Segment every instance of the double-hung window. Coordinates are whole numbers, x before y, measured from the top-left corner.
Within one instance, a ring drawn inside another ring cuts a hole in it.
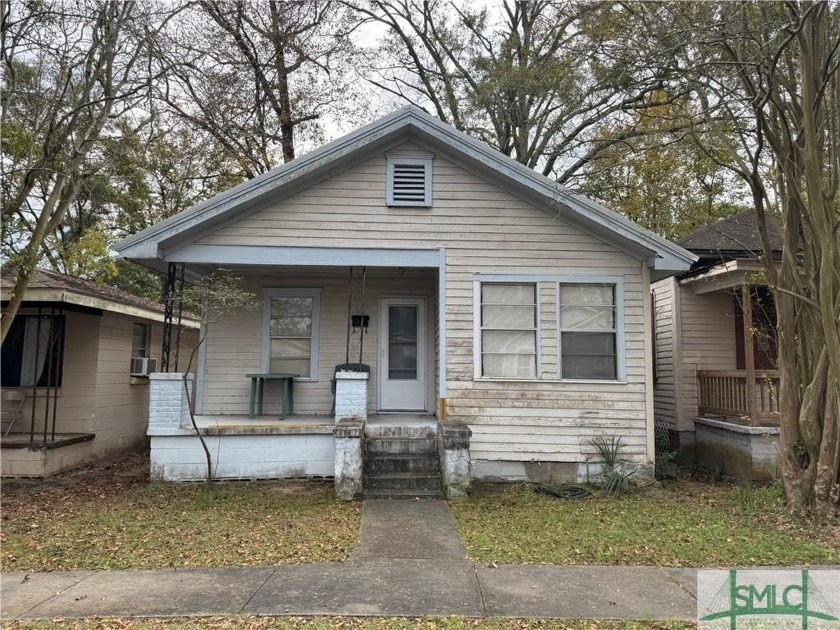
[[[475,278],[475,378],[522,380],[570,380],[624,381],[625,377],[624,360],[623,307],[623,281],[620,277],[600,276],[578,280],[576,276],[539,276],[519,275],[508,281],[503,274]]]
[[[616,293],[614,284],[581,284],[559,284],[559,302],[560,366],[562,379],[617,380],[617,358]]]
[[[481,353],[480,376],[492,378],[531,379],[537,378],[538,364],[538,348],[537,291],[535,283],[481,283],[480,319]]]
[[[131,359],[140,358],[149,358],[151,337],[149,324],[134,322],[133,327]]]
[[[320,289],[265,289],[264,347],[263,362],[265,372],[292,374],[299,378],[317,380],[318,364],[318,342],[320,295]]]

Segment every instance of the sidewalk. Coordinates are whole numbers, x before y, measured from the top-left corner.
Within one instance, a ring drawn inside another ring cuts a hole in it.
[[[350,562],[277,567],[139,570],[24,574],[2,574],[2,619],[104,616],[188,616],[242,614],[263,615],[436,616],[442,615],[613,619],[690,620],[695,616],[695,570],[621,566],[485,566],[467,561],[446,502],[365,501],[363,514],[361,542]]]

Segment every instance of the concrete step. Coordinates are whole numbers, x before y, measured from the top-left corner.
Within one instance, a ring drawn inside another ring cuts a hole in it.
[[[365,436],[368,438],[434,438],[437,434],[438,428],[436,419],[431,421],[424,419],[411,422],[388,423],[386,420],[368,421],[365,425]]]
[[[437,473],[439,469],[439,462],[437,453],[430,453],[410,454],[378,454],[366,458],[364,464],[365,474],[415,473]]]
[[[413,499],[426,500],[436,500],[445,498],[441,491],[426,491],[416,490],[412,492],[401,492],[385,490],[377,490],[365,489],[364,494],[364,498],[369,499],[415,500]]]
[[[367,437],[364,442],[366,456],[374,456],[382,454],[390,455],[393,454],[433,454],[437,455],[437,439],[432,437],[422,438],[403,437],[399,438]]]
[[[382,490],[397,494],[411,494],[419,491],[442,492],[440,474],[400,473],[367,474],[364,479],[364,486],[366,490]]]

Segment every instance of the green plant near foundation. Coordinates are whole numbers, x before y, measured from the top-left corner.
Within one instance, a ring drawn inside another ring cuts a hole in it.
[[[624,447],[620,436],[599,436],[590,440],[590,444],[595,448],[602,462],[603,490],[608,494],[620,494],[626,492],[630,486],[630,479],[636,470],[625,471],[626,462],[621,456],[621,451]]]

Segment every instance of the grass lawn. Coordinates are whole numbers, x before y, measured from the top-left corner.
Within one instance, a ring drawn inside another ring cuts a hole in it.
[[[403,618],[365,618],[331,617],[314,618],[292,617],[275,618],[269,617],[229,616],[206,618],[114,619],[95,619],[40,621],[8,621],[4,628],[25,630],[46,630],[52,628],[62,630],[154,630],[165,627],[177,630],[226,630],[236,628],[251,630],[273,629],[286,630],[324,630],[336,628],[351,630],[530,630],[685,630],[694,629],[696,625],[683,622],[638,622],[530,619],[471,619],[459,617],[407,619]]]
[[[347,560],[358,541],[362,504],[336,501],[332,483],[302,482],[221,483],[208,487],[200,483],[150,483],[143,472],[148,470],[148,459],[136,454],[114,464],[93,466],[45,481],[3,483],[1,551],[2,571],[40,571],[177,567],[201,567],[293,564]]]
[[[483,563],[632,564],[667,566],[727,567],[737,565],[831,564],[840,562],[840,525],[798,522],[787,513],[780,486],[748,487],[691,480],[681,480],[660,488],[618,496],[599,496],[583,501],[562,500],[536,493],[527,485],[478,484],[468,500],[450,504],[457,526],[470,558]]]

